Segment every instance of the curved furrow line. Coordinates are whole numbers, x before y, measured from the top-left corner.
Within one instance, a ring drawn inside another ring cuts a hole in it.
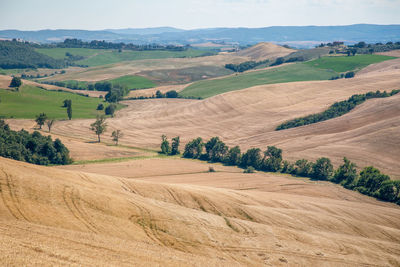
[[[20,207],[20,203],[18,198],[14,189],[14,185],[10,176],[3,169],[2,171],[5,176],[6,187],[8,190],[9,195],[10,203],[7,203],[7,202],[4,190],[5,188],[1,187],[1,182],[0,185],[0,192],[2,196],[3,201],[5,205],[13,217],[17,219],[22,219],[22,218],[29,222],[29,221],[19,207]]]
[[[68,186],[64,186],[63,191],[63,199],[66,206],[73,216],[74,217],[81,223],[90,231],[94,233],[98,233],[96,229],[93,229],[93,226],[87,223],[87,221],[85,220],[77,209],[73,199],[74,198],[73,194],[74,189],[72,187]]]

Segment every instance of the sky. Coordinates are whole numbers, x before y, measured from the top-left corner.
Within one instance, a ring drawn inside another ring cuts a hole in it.
[[[244,27],[293,26],[316,25],[345,25],[362,23],[377,24],[400,24],[400,0],[163,0],[45,0],[0,0],[0,29],[38,30],[43,29],[82,29],[91,30],[169,26],[185,29],[224,27]]]

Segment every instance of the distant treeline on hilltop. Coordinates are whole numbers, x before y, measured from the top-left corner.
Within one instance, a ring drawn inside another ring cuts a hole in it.
[[[162,45],[156,44],[148,44],[138,45],[130,43],[127,44],[122,42],[117,43],[95,40],[88,42],[83,41],[78,39],[65,39],[64,42],[53,44],[45,45],[41,45],[41,47],[46,47],[51,48],[55,47],[62,48],[79,48],[102,49],[119,49],[141,51],[153,50],[174,51],[183,51],[187,50],[189,46]]]
[[[0,40],[0,68],[7,69],[13,69],[18,68],[22,69],[27,68],[48,68],[57,69],[69,66],[75,66],[86,67],[88,66],[78,65],[75,62],[83,59],[85,57],[73,55],[67,52],[65,60],[55,59],[39,52],[34,49],[41,48],[78,48],[101,49],[131,50],[138,51],[175,51],[173,52],[186,51],[190,46],[159,45],[155,44],[138,45],[121,43],[114,43],[103,41],[99,41],[95,40],[90,42],[86,42],[76,39],[66,39],[64,42],[52,44],[39,44],[35,43],[18,41],[14,39],[15,40]]]

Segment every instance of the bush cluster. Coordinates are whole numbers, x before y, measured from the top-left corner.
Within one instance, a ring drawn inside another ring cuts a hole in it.
[[[377,169],[371,166],[365,168],[359,173],[357,173],[356,165],[344,157],[344,164],[335,170],[329,158],[321,157],[314,162],[303,159],[298,160],[294,163],[282,159],[282,150],[274,146],[268,146],[264,152],[259,148],[251,148],[242,153],[238,146],[230,148],[216,136],[204,143],[201,136],[187,143],[183,153],[183,157],[203,160],[211,162],[219,162],[227,165],[236,166],[244,169],[244,173],[251,173],[256,170],[261,171],[285,173],[300,177],[308,177],[317,180],[321,180],[330,181],[341,185],[348,189],[355,190],[363,194],[378,198],[379,199],[396,203],[400,205],[400,181],[396,181],[390,180],[389,176],[383,174]],[[164,135],[161,147],[167,155],[169,144]]]
[[[26,162],[40,165],[59,164],[63,165],[72,163],[72,160],[69,155],[69,151],[59,139],[52,140],[51,136],[43,136],[38,132],[36,131],[31,134],[25,130],[17,131],[11,130],[4,120],[0,120],[0,156]]]
[[[301,126],[315,123],[341,116],[349,112],[353,109],[358,105],[361,104],[367,100],[373,98],[380,98],[392,96],[400,92],[400,90],[393,90],[389,93],[385,92],[387,91],[382,92],[378,91],[374,92],[369,92],[365,94],[357,94],[352,96],[347,100],[337,102],[332,105],[326,110],[320,113],[310,115],[303,117],[298,118],[288,121],[277,126],[276,130],[282,130]]]

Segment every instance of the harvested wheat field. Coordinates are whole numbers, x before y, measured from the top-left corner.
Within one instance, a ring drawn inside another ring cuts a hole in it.
[[[398,206],[377,201],[328,183],[311,183],[303,180],[265,174],[254,174],[250,181],[264,181],[263,191],[253,188],[236,188],[241,190],[232,190],[224,180],[246,181],[249,176],[241,173],[210,173],[187,175],[189,183],[202,178],[210,182],[205,186],[148,182],[158,177],[144,181],[42,167],[0,158],[0,184],[1,188],[0,211],[1,248],[0,259],[3,264],[16,266],[25,265],[93,265],[146,266],[151,265],[180,266],[295,265],[353,266],[357,265],[368,266],[400,265],[400,210]],[[163,181],[184,182],[184,177],[164,176]]]
[[[394,69],[383,72],[376,71],[358,75],[352,79],[343,79],[332,81],[317,81],[264,85],[218,95],[204,100],[172,99],[160,99],[133,101],[125,101],[128,107],[118,112],[115,118],[107,120],[112,129],[121,129],[125,135],[121,140],[121,144],[143,147],[159,148],[161,134],[165,134],[169,137],[180,136],[183,143],[199,136],[206,138],[219,135],[228,145],[239,145],[243,149],[254,147],[266,148],[267,145],[276,145],[284,150],[284,158],[292,160],[301,158],[314,159],[324,156],[330,157],[335,165],[339,164],[344,156],[356,162],[360,168],[372,164],[394,178],[400,178],[400,166],[397,161],[400,156],[399,122],[400,122],[399,95],[387,98],[369,100],[342,117],[310,125],[277,132],[273,129],[281,123],[293,118],[323,111],[334,102],[346,99],[354,94],[372,91],[399,89],[400,83],[400,70]],[[92,120],[75,120],[61,122],[54,127],[55,134],[70,134],[88,140],[96,137],[87,129]],[[104,139],[111,143],[108,132]]]
[[[268,59],[273,60],[278,57],[282,57],[296,51],[270,43],[262,43],[238,52],[230,53],[221,53],[217,55],[191,58],[177,58],[155,59],[138,60],[123,62],[101,66],[93,67],[80,70],[74,70],[65,74],[52,76],[47,80],[70,80],[87,81],[91,82],[115,78],[126,75],[132,75],[140,73],[146,73],[146,71],[162,71],[167,73],[179,70],[183,70],[193,68],[207,67],[212,68],[216,66],[223,68],[224,65],[230,63],[238,64],[247,61],[253,60],[258,61]],[[165,83],[170,84],[170,82],[166,82]]]
[[[270,60],[275,59],[279,57],[283,57],[291,53],[296,51],[296,50],[283,47],[283,46],[276,45],[271,43],[267,43],[263,42],[238,52],[237,51],[237,55],[241,56],[245,56],[251,58],[252,60],[259,61],[270,59]]]

